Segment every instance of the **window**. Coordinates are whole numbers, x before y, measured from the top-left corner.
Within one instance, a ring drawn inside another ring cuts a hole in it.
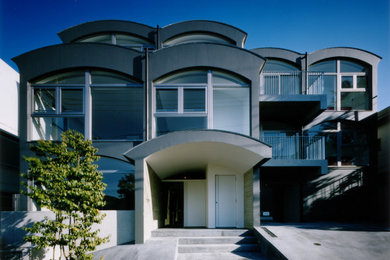
[[[140,51],[142,51],[146,48],[150,49],[154,49],[155,48],[153,42],[135,35],[120,33],[106,33],[104,34],[100,34],[90,35],[77,40],[75,41],[78,42],[91,42],[111,44],[117,45],[133,49]]]
[[[32,86],[32,123],[31,140],[43,139],[50,140],[59,140],[62,132],[69,129],[73,129],[84,133],[84,109],[83,105],[84,93],[84,86],[83,81],[85,78],[82,71],[74,71],[53,75],[37,81]]]
[[[92,114],[92,140],[131,140],[136,141],[143,140],[143,112],[144,96],[143,85],[131,79],[127,76],[122,74],[103,71],[92,70],[91,73]]]
[[[250,135],[250,109],[249,105],[250,95],[249,89],[247,84],[237,77],[234,77],[228,74],[217,71],[213,73],[213,119],[212,121],[214,129],[218,129]]]
[[[369,93],[370,89],[368,83],[368,76],[369,70],[368,66],[353,61],[341,59],[337,59],[331,60],[322,61],[309,67],[311,71],[322,71],[325,75],[325,92],[327,96],[328,109],[333,110],[333,109],[340,110],[369,110],[371,106]]]
[[[169,39],[163,43],[163,47],[173,46],[174,45],[188,43],[197,43],[201,42],[201,43],[205,42],[216,43],[234,45],[236,44],[231,40],[221,35],[214,34],[210,33],[198,32],[193,32],[191,33],[183,34]]]
[[[325,140],[325,155],[329,165],[337,166],[350,165],[368,165],[369,161],[368,136],[366,130],[356,122],[344,120],[346,121],[325,121],[309,129],[308,134],[324,136]]]
[[[268,95],[288,95],[301,94],[302,85],[301,84],[301,71],[296,67],[289,63],[277,60],[267,60],[267,61],[261,74],[261,93]]]
[[[49,140],[59,140],[62,132],[71,129],[81,132],[89,139],[110,140],[143,140],[143,85],[122,74],[98,70],[79,70],[70,72],[60,73],[40,79],[31,84],[32,94],[31,123],[30,140],[44,139]],[[93,109],[85,109],[90,107]]]
[[[236,132],[248,135],[250,134],[249,88],[247,84],[239,77],[220,71],[195,70],[182,72],[167,76],[161,80],[155,82],[154,87],[154,115],[155,119],[154,123],[155,135],[159,135],[174,131],[194,129],[218,129]]]
[[[103,173],[103,182],[107,185],[105,191],[104,190],[105,195],[104,199],[106,203],[103,209],[106,210],[134,210],[135,197],[134,196],[135,185],[134,172],[134,166],[126,162],[119,160],[105,157],[101,157],[97,162],[98,166],[98,170]]]

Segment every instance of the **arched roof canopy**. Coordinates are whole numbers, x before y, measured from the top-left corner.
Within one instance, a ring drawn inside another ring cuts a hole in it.
[[[85,23],[71,27],[58,33],[58,35],[64,43],[69,43],[86,36],[98,34],[102,33],[113,32],[129,34],[144,38],[152,42],[155,42],[155,28],[142,24],[134,22],[129,21],[113,20],[99,20]]]
[[[256,82],[260,71],[265,61],[264,58],[254,53],[244,49],[233,46],[219,44],[203,43],[194,43],[192,44],[183,44],[161,49],[150,54],[149,61],[150,61],[149,65],[150,73],[149,77],[152,81],[176,71],[178,71],[190,68],[216,68],[227,71],[231,71],[247,79],[252,82]]]
[[[172,24],[161,28],[160,33],[160,40],[162,43],[170,39],[180,35],[184,35],[193,32],[199,33],[200,32],[209,33],[222,36],[234,42],[237,47],[243,48],[244,46],[247,35],[244,31],[230,25],[223,23],[214,21],[200,20],[193,20],[191,21],[186,21]]]
[[[28,81],[40,76],[58,71],[75,69],[80,68],[96,68],[110,70],[120,72],[129,75],[135,80],[141,82],[143,81],[143,74],[140,53],[130,49],[113,45],[93,43],[74,43],[72,44],[67,44],[55,45],[38,49],[13,58],[13,60],[18,66],[23,79]]]
[[[200,169],[204,169],[211,163],[221,165],[235,170],[242,173],[247,171],[251,168],[270,159],[272,155],[272,150],[270,146],[256,139],[235,133],[215,130],[202,130],[198,131],[179,131],[160,136],[156,138],[143,143],[127,151],[124,156],[132,162],[136,162],[140,160],[145,160],[155,171],[161,179],[163,179],[186,170]]]
[[[285,61],[294,65],[299,68],[301,67],[301,60],[303,56],[304,55],[297,52],[291,50],[279,48],[258,48],[249,50],[268,59],[276,59],[281,61]]]
[[[359,60],[372,66],[377,66],[377,65],[381,59],[381,57],[377,55],[367,51],[359,49],[346,47],[337,47],[333,48],[322,49],[309,54],[308,57],[308,64],[309,66],[319,61],[328,59],[333,58],[342,58]]]

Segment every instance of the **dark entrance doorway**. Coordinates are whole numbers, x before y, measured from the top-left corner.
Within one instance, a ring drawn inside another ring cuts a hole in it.
[[[163,222],[165,227],[176,228],[182,228],[184,225],[184,202],[183,198],[185,193],[183,192],[184,188],[183,182],[164,182],[163,187],[162,198],[164,202],[162,204],[164,214],[164,218]]]

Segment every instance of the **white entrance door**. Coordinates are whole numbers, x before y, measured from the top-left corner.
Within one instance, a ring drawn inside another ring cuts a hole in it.
[[[236,214],[235,210],[236,206],[236,180],[235,176],[231,176],[217,175],[216,178],[216,227],[236,227]]]
[[[191,181],[189,182],[184,182],[184,227],[206,227],[206,186],[204,181]]]

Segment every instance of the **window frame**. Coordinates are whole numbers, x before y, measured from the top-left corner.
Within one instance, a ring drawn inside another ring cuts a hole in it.
[[[153,50],[155,49],[155,45],[152,42],[137,36],[137,35],[128,34],[124,33],[116,32],[106,32],[108,33],[103,33],[93,34],[86,36],[75,41],[78,42],[90,42],[106,44],[110,44],[119,46],[136,50],[142,52],[146,49]],[[145,42],[143,43],[133,43],[121,44],[117,44],[117,36],[120,35],[128,35],[141,40]],[[110,43],[106,43],[97,41],[89,41],[87,40],[98,36],[109,36],[111,41]]]
[[[341,61],[344,60],[350,61],[347,59],[343,59],[337,58],[332,60],[336,60],[336,72],[323,72],[324,76],[336,76],[336,97],[335,95],[336,101],[335,103],[336,107],[332,110],[339,111],[346,111],[342,109],[341,98],[342,93],[347,93],[345,92],[354,93],[359,93],[364,92],[369,94],[370,85],[369,78],[369,72],[341,72]],[[348,77],[352,77],[353,81],[352,88],[342,88],[342,77]],[[365,77],[367,83],[365,88],[358,88],[358,77]],[[353,111],[368,111],[363,109],[350,109]],[[372,105],[370,102],[368,105],[369,109],[367,110],[372,110]],[[317,63],[325,62],[327,60],[324,60]],[[355,60],[351,62],[357,63]],[[332,109],[327,108],[331,111]],[[312,64],[312,66],[316,64]]]
[[[86,68],[81,70],[84,75],[84,83],[73,84],[67,83],[57,83],[59,84],[51,83],[46,84],[44,83],[28,83],[29,94],[28,103],[28,127],[27,131],[28,141],[37,141],[33,137],[34,127],[33,122],[33,118],[43,117],[64,118],[76,117],[83,118],[84,126],[84,130],[83,134],[86,140],[93,140],[92,127],[92,88],[144,88],[144,84],[140,83],[92,83],[91,74],[91,69]],[[48,89],[55,89],[55,111],[39,112],[35,112],[35,102],[34,100],[35,90],[39,88]],[[73,89],[82,90],[82,111],[62,112],[62,103],[61,92],[62,88],[68,90]],[[97,141],[143,141],[144,137],[143,135],[143,139],[119,139],[100,139]],[[119,72],[106,70],[111,73],[121,73]],[[131,81],[133,81],[130,76],[126,75]],[[144,107],[141,108],[144,114]]]
[[[207,83],[152,83],[152,112],[153,116],[152,125],[152,138],[155,138],[157,135],[157,119],[161,117],[206,117],[207,123],[207,129],[213,129],[213,92],[215,88],[249,88],[249,102],[251,102],[250,83],[242,83],[242,84],[230,82],[231,83],[213,83],[213,70],[204,70],[207,74]],[[157,111],[156,107],[157,103],[156,96],[157,89],[178,89],[178,111],[167,111],[161,112]],[[205,89],[205,111],[184,111],[184,89]],[[230,76],[229,72],[223,72],[221,73],[226,73]],[[221,71],[216,71],[217,74]],[[235,75],[231,75],[233,77]]]

